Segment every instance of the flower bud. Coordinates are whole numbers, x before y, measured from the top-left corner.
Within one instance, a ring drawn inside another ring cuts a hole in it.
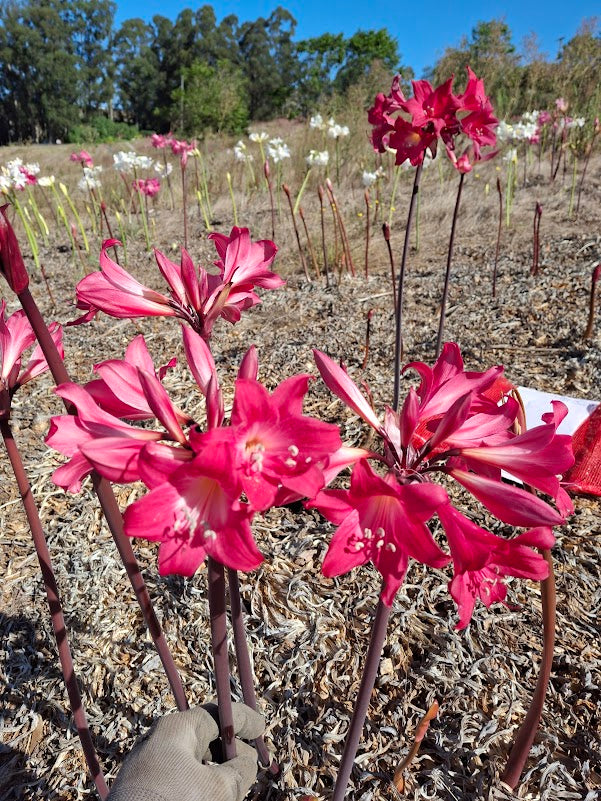
[[[6,279],[11,289],[18,295],[28,287],[29,279],[23,260],[15,233],[7,217],[6,213],[7,203],[0,208],[1,215],[0,220],[0,272]]]

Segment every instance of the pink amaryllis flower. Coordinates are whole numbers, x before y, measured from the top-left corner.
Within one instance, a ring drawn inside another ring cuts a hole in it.
[[[24,354],[36,341],[35,335],[24,311],[19,310],[6,317],[6,304],[3,299],[0,305],[0,416],[9,417],[11,399],[18,388],[48,370],[48,365],[42,353],[40,346],[36,345],[26,363],[22,363]],[[49,325],[49,330],[62,359],[64,354],[62,342],[62,327],[56,322]]]
[[[182,249],[181,264],[177,265],[156,249],[155,256],[160,271],[170,287],[170,296],[164,295],[143,285],[109,257],[107,249],[119,243],[114,240],[104,241],[100,258],[101,272],[90,274],[80,281],[76,288],[77,307],[87,312],[72,324],[77,324],[91,320],[99,310],[117,318],[130,318],[148,316],[168,316],[180,318],[207,340],[210,336],[214,323],[220,316],[234,323],[240,319],[241,312],[261,302],[252,288],[256,286],[274,288],[284,283],[280,277],[269,270],[277,251],[275,244],[269,241],[251,242],[249,229],[234,227],[229,236],[213,235],[218,255],[219,275],[209,274],[204,268],[195,266],[186,250]]]
[[[135,179],[132,185],[135,190],[140,192],[143,195],[149,197],[153,197],[159,192],[161,187],[160,180],[157,178],[149,178],[145,179]]]
[[[173,140],[172,134],[170,133],[163,135],[157,133],[153,133],[150,138],[150,142],[153,148],[162,149],[170,147]]]
[[[14,293],[19,294],[27,288],[29,283],[28,275],[14,230],[8,218],[7,213],[8,204],[0,205],[0,271]]]
[[[463,629],[469,624],[478,597],[488,608],[495,602],[505,603],[507,589],[504,580],[507,576],[512,576],[540,581],[549,576],[549,565],[541,555],[532,548],[549,549],[554,545],[555,539],[550,529],[545,527],[534,528],[522,533],[513,539],[507,540],[481,528],[449,504],[438,508],[437,513],[443,524],[451,552],[454,568],[454,577],[449,583],[449,590],[458,607],[459,619],[456,628]]]
[[[175,573],[186,576],[192,576],[208,554],[230,568],[248,571],[258,566],[263,558],[254,541],[250,527],[253,512],[248,504],[239,501],[240,487],[231,469],[231,455],[226,447],[217,445],[172,473],[169,478],[126,509],[124,519],[125,533],[129,536],[160,542],[159,555],[159,571],[161,575]]]
[[[388,407],[382,422],[365,397],[343,369],[322,352],[314,351],[316,363],[327,386],[377,432],[384,446],[378,459],[387,468],[386,479],[378,479],[394,489],[418,486],[423,493],[431,493],[440,508],[447,502],[445,491],[431,482],[437,473],[452,477],[499,519],[512,525],[535,529],[562,524],[572,508],[556,477],[573,463],[569,438],[555,433],[563,412],[558,404],[545,418],[542,426],[520,435],[515,433],[514,425],[520,414],[519,403],[506,395],[511,386],[502,376],[502,367],[497,367],[478,373],[465,371],[459,349],[455,344],[447,343],[433,368],[418,362],[407,365],[419,373],[421,381],[417,389],[411,389],[398,413]],[[558,510],[525,489],[508,484],[502,479],[501,467],[556,499]],[[355,485],[353,507],[359,508],[360,487],[366,490],[365,505],[375,493],[375,478],[368,483],[363,466],[358,474],[364,480]],[[334,522],[343,523],[339,514],[324,505],[324,514]],[[455,519],[452,515],[440,516],[444,527]],[[325,491],[318,498],[342,499]],[[341,542],[347,535],[343,528],[343,535],[335,535]],[[342,573],[346,563],[342,560],[339,565]],[[329,560],[324,569],[332,570]]]
[[[211,449],[218,443],[227,447],[231,458],[230,470],[237,472],[241,486],[254,510],[264,510],[275,504],[277,496],[282,490],[297,493],[301,497],[313,497],[325,484],[323,470],[329,458],[342,447],[338,427],[302,414],[303,399],[307,391],[310,375],[297,375],[282,382],[271,394],[255,379],[237,379],[230,426],[216,428],[192,439],[192,447],[200,453]]]
[[[444,567],[451,558],[441,550],[432,537],[426,523],[447,500],[447,494],[442,487],[429,483],[400,485],[391,471],[383,479],[375,473],[366,460],[361,460],[354,467],[349,490],[323,490],[307,506],[317,508],[329,520],[338,525],[321,568],[327,577],[342,575],[357,566],[372,562],[383,577],[382,602],[391,607],[395,595],[402,583],[411,557],[433,567]]]

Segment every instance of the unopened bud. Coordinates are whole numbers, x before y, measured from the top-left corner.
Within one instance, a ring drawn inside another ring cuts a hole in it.
[[[601,276],[601,262],[600,262],[598,263],[597,263],[593,270],[592,277],[592,283],[594,284],[598,281]]]
[[[263,166],[264,171],[264,175],[267,181],[269,181],[270,176],[270,172],[269,161],[266,159]]]
[[[390,227],[387,223],[383,223],[382,228],[382,230],[385,241],[389,242],[390,240]]]
[[[14,231],[7,217],[6,213],[7,203],[0,208],[1,215],[0,220],[0,271],[7,281],[11,289],[18,295],[28,287],[29,279],[20,250],[18,242]]]

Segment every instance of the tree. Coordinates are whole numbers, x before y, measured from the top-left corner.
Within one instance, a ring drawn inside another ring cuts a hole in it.
[[[0,73],[2,77],[0,87],[0,141],[7,142],[14,139],[40,141],[64,138],[69,130],[79,119],[77,87],[77,59],[71,44],[71,32],[63,16],[66,6],[59,0],[39,0],[28,3],[6,3],[0,7]]]
[[[174,91],[172,96],[174,103],[172,114],[174,119],[181,119],[182,133],[187,136],[200,136],[210,129],[218,132],[239,133],[245,129],[248,123],[248,110],[246,84],[242,71],[229,61],[221,61],[214,67],[202,61],[197,61],[182,71],[182,86]]]
[[[599,81],[601,70],[601,34],[599,30],[599,18],[594,17],[584,20],[575,36],[564,45],[560,52],[558,60],[558,94],[564,94],[570,102],[570,114],[579,113],[592,118],[599,115],[599,109],[601,105],[601,87]]]
[[[393,74],[398,70],[400,60],[396,40],[392,38],[386,29],[358,31],[345,42],[345,54],[344,61],[336,75],[335,82],[336,89],[343,92],[367,75],[371,66],[375,61],[379,62]]]
[[[119,103],[122,110],[129,121],[144,129],[154,129],[157,122],[155,111],[161,78],[159,70],[159,61],[153,48],[154,34],[153,28],[140,18],[133,18],[125,21],[115,35],[113,45],[113,53],[115,61],[115,78]]]

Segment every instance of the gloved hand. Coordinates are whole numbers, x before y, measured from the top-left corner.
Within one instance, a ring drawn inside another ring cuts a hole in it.
[[[237,757],[225,763],[213,765],[202,764],[202,760],[211,759],[209,744],[218,738],[219,728],[208,709],[217,710],[213,704],[166,715],[155,724],[148,738],[128,755],[110,791],[107,801],[242,801],[257,776],[257,755],[253,746],[236,739]],[[234,731],[242,738],[254,739],[264,732],[264,721],[261,715],[243,704],[233,704]]]

